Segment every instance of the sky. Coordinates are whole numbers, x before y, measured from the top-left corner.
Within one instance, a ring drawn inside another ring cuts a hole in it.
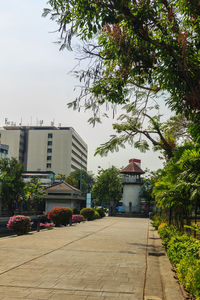
[[[59,46],[55,43],[58,39],[59,33],[55,32],[57,28],[56,23],[46,18],[42,17],[43,8],[48,7],[45,0],[8,0],[1,3],[0,18],[0,97],[1,101],[0,118],[0,126],[5,125],[5,118],[17,125],[22,122],[22,125],[37,125],[41,119],[44,125],[50,125],[52,121],[57,125],[73,127],[88,145],[88,170],[96,174],[99,166],[105,169],[113,165],[120,168],[127,165],[130,158],[134,158],[141,159],[143,169],[156,170],[162,166],[162,162],[158,157],[160,153],[151,151],[142,153],[130,146],[117,152],[108,154],[106,157],[94,156],[95,149],[101,144],[106,142],[112,133],[112,124],[114,121],[112,117],[104,121],[93,128],[87,121],[91,114],[83,111],[79,112],[68,109],[67,103],[75,98],[74,89],[77,83],[70,72],[77,63],[76,54],[72,51],[59,51]],[[169,113],[163,105],[163,112],[166,116]],[[161,107],[163,103],[161,99]]]

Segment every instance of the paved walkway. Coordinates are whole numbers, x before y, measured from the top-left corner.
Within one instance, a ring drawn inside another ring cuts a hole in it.
[[[154,230],[149,225],[149,219],[115,218],[106,218],[91,222],[87,222],[70,227],[56,228],[52,230],[36,232],[26,235],[9,237],[0,239],[0,300],[22,299],[43,300],[131,300],[183,300],[181,293],[170,269],[169,263],[160,246],[160,241]]]

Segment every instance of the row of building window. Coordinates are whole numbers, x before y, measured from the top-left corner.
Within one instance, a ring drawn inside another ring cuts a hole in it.
[[[71,160],[77,164],[78,166],[79,164],[80,169],[88,170],[87,169],[87,168],[78,161],[72,157]]]
[[[52,139],[53,138],[53,134],[52,133],[48,133],[48,139]],[[46,168],[50,169],[51,167],[51,163],[47,162],[49,163],[46,163]],[[52,141],[50,140],[48,140],[47,143],[48,146],[52,146]],[[47,153],[52,153],[52,148],[47,148]],[[47,156],[47,161],[50,161],[52,158],[52,156]]]
[[[79,140],[73,135],[72,138],[72,140],[75,140],[79,146],[81,146],[82,149],[87,152],[87,148],[81,144]]]
[[[81,164],[82,162],[86,165],[87,165],[87,161],[81,156],[77,154],[73,149],[72,152],[72,153],[81,160]]]
[[[81,153],[81,155],[85,157],[87,160],[87,156],[84,152],[83,153],[81,149],[80,151],[80,148],[72,142],[72,146]]]

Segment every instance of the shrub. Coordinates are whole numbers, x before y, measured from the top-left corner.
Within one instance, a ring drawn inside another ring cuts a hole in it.
[[[32,223],[30,217],[29,217],[22,215],[15,215],[17,216],[10,217],[8,224],[7,223],[7,228],[10,230],[14,231],[17,235],[21,235],[27,233],[31,230]]]
[[[95,211],[91,208],[83,208],[80,212],[80,213],[85,219],[89,221],[94,219]]]
[[[199,259],[195,259],[192,255],[191,257],[186,257],[181,260],[177,267],[177,274],[178,278],[182,284],[184,284],[185,287],[189,293],[196,297],[195,299],[200,299],[200,261]]]
[[[94,209],[99,213],[100,218],[101,218],[105,217],[105,213],[103,209],[104,208],[98,208]]]
[[[188,272],[189,267],[194,265],[195,264],[197,259],[192,256],[187,256],[183,258],[179,263],[178,265],[177,263],[177,270],[176,268],[177,274],[177,276],[180,282],[185,285],[186,283],[185,278]]]
[[[160,224],[158,228],[158,232],[162,230],[164,228],[168,226],[168,224],[164,222],[160,223]]]
[[[167,248],[170,241],[172,237],[176,236],[176,235],[180,234],[175,226],[171,225],[172,226],[163,226],[159,227],[159,231],[158,231],[160,236],[162,240],[162,243],[165,248]]]
[[[159,215],[154,215],[152,218],[152,224],[155,229],[159,229],[158,228],[161,223],[166,221],[166,218],[165,217],[157,216]]]
[[[192,265],[189,266],[188,271],[185,278],[185,286],[188,291],[194,296],[197,298],[195,299],[200,299],[200,260],[196,260],[196,262]]]
[[[83,221],[84,219],[85,218],[81,215],[72,215],[72,223],[79,223]]]
[[[61,225],[65,225],[65,226],[70,223],[70,219],[72,218],[72,209],[68,207],[55,207],[49,211],[48,216],[49,219],[58,226]]]
[[[100,216],[98,212],[96,211],[94,211],[94,213],[93,220],[101,218],[100,217]]]
[[[171,239],[168,245],[167,253],[170,260],[175,266],[185,257],[190,256],[194,256],[192,257],[198,258],[199,251],[200,245],[200,241],[196,240],[195,238],[191,237],[186,234],[182,234],[184,235],[178,236],[178,235],[171,238]]]
[[[43,228],[45,228],[50,230],[51,228],[52,230],[54,226],[55,228],[55,224],[51,222],[52,223],[40,223],[40,227]]]
[[[80,209],[74,208],[73,211],[74,216],[75,215],[79,215],[80,213]]]

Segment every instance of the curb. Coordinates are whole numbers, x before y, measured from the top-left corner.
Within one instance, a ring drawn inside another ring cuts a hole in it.
[[[186,296],[185,291],[183,294],[183,289],[176,278],[174,276],[173,269],[172,271],[172,266],[166,254],[166,252],[162,247],[162,242],[155,228],[152,232],[154,236],[155,240],[155,248],[156,246],[158,252],[162,254],[158,258],[162,284],[164,297],[164,300],[179,300],[190,299]],[[150,226],[150,227],[152,231],[152,226]]]

